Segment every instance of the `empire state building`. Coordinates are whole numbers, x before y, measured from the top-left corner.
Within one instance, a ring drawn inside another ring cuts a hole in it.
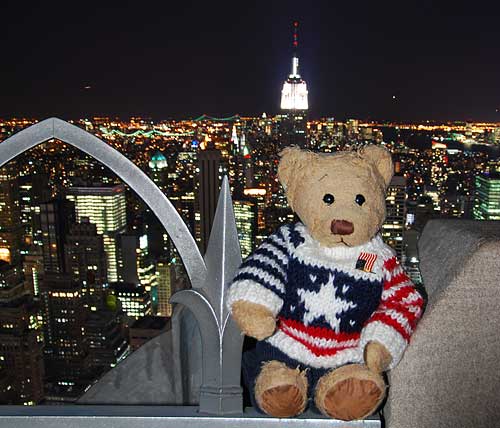
[[[280,106],[283,113],[283,117],[281,127],[282,144],[285,146],[290,145],[298,145],[302,147],[306,146],[306,127],[308,104],[308,95],[307,84],[301,77],[299,73],[299,60],[297,52],[298,46],[298,21],[293,22],[293,52],[291,73],[285,81],[283,87],[281,94],[281,102]]]

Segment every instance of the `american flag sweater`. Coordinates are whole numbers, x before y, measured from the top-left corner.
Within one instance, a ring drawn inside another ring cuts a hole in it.
[[[266,340],[268,344],[278,349],[289,357],[311,367],[318,368],[333,368],[349,363],[362,363],[364,346],[371,341],[379,341],[392,355],[391,369],[398,364],[422,313],[423,299],[399,264],[392,249],[386,245],[378,235],[365,244],[354,247],[324,247],[312,238],[303,224],[298,223],[294,225],[285,225],[265,240],[254,253],[247,258],[238,271],[228,290],[228,307],[240,299],[264,305],[277,317],[277,328],[274,334]]]

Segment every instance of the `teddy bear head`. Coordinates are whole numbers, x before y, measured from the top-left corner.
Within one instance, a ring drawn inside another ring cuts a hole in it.
[[[278,177],[284,187],[289,204],[307,228],[312,237],[318,241],[322,246],[331,247],[360,245],[370,240],[379,230],[385,219],[385,193],[393,174],[393,165],[390,153],[380,146],[367,145],[356,151],[347,151],[330,154],[315,153],[295,147],[287,147],[280,153],[281,157],[278,170]]]

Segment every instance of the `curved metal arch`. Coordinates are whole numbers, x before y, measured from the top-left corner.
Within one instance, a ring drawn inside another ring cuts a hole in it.
[[[27,128],[4,140],[0,145],[0,167],[22,153],[50,139],[54,138],[76,147],[94,158],[109,168],[140,196],[158,218],[173,241],[182,259],[193,288],[203,288],[207,272],[204,260],[193,237],[182,219],[172,204],[166,196],[143,171],[123,155],[100,139],[76,126],[57,118],[49,118]]]

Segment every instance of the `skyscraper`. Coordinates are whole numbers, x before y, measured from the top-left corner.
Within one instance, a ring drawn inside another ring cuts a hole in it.
[[[123,311],[128,317],[135,319],[147,315],[151,315],[152,313],[150,294],[145,289],[145,287],[132,283],[119,282],[115,283],[110,283],[110,288],[120,303]]]
[[[0,261],[0,372],[4,373],[8,386],[9,394],[6,396],[0,393],[0,404],[21,404],[30,405],[37,404],[44,399],[44,388],[43,384],[44,372],[42,333],[41,322],[38,315],[38,309],[31,296],[25,292],[21,276],[18,268],[8,264],[4,261]]]
[[[70,275],[57,273],[45,273],[41,289],[41,298],[43,311],[44,327],[45,356],[47,395],[49,400],[71,402],[76,400],[91,382],[89,370],[90,366],[90,359],[88,345],[85,334],[85,328],[88,312],[84,305],[82,285],[72,279]]]
[[[168,173],[168,180],[172,183],[172,187],[168,189],[168,196],[172,203],[176,208],[179,213],[194,236],[199,237],[195,232],[196,224],[195,194],[199,187],[199,175],[197,172],[198,157],[197,152],[191,150],[189,151],[183,151],[178,153],[174,168]]]
[[[255,200],[243,200],[233,200],[233,207],[240,245],[242,258],[246,258],[253,251],[257,233],[258,221],[257,208],[257,204]]]
[[[66,236],[69,230],[70,225],[74,220],[75,216],[73,203],[63,199],[52,199],[54,200],[40,204],[40,217],[42,236],[42,250],[44,271],[54,273],[62,273],[66,272],[66,262],[64,252],[64,247],[66,240]]]
[[[121,276],[124,283],[134,284],[143,286],[146,292],[149,293],[154,312],[157,306],[157,281],[155,265],[152,259],[149,255],[148,246],[148,235],[134,231],[121,234],[120,245],[120,250],[123,261],[123,266],[121,270]]]
[[[21,221],[21,217],[19,201],[19,186],[17,174],[16,164],[12,162],[0,169],[0,259],[15,265],[20,262],[20,254],[23,231]]]
[[[42,246],[42,234],[40,222],[40,204],[51,199],[47,174],[32,174],[19,177],[19,194],[21,221],[23,228],[23,245],[28,248],[33,245],[38,246]]]
[[[160,151],[156,151],[152,156],[148,164],[151,178],[154,182],[161,190],[165,192],[167,183],[168,173],[168,164],[166,159],[164,155]]]
[[[156,274],[158,282],[158,299],[157,314],[158,316],[169,317],[172,315],[172,306],[170,303],[170,299],[172,295],[174,282],[176,281],[176,273],[174,265],[165,261],[159,261],[156,266]]]
[[[244,191],[245,198],[252,201],[255,204],[257,216],[256,221],[256,228],[254,246],[255,247],[259,246],[266,237],[268,236],[269,232],[267,229],[267,219],[265,215],[267,193],[265,188],[245,188]]]
[[[199,152],[200,175],[199,198],[200,226],[200,244],[202,255],[206,252],[212,225],[216,210],[220,186],[219,179],[219,169],[221,157],[221,152],[212,146]]]
[[[483,174],[476,176],[475,181],[474,207],[473,210],[473,218],[477,220],[500,220],[500,173],[493,172],[488,174]]]
[[[101,186],[97,187],[73,187],[67,190],[67,199],[75,202],[76,218],[79,223],[83,217],[89,218],[90,222],[96,225],[98,233],[103,235],[104,247],[107,257],[107,268],[108,280],[113,282],[118,280],[119,275],[118,270],[119,264],[117,246],[117,239],[124,230],[126,226],[126,210],[125,187],[121,185]]]
[[[97,233],[96,225],[90,223],[88,218],[83,217],[81,222],[72,224],[68,233],[65,248],[67,272],[71,274],[73,280],[81,284],[82,296],[82,302],[87,311],[84,329],[86,342],[88,346],[89,358],[88,364],[91,378],[96,378],[113,366],[122,358],[127,349],[127,343],[121,327],[118,310],[115,306],[107,304],[106,298],[109,293],[107,279],[107,265],[103,242],[103,236]]]
[[[386,198],[386,219],[382,227],[382,236],[384,241],[396,251],[398,259],[402,260],[404,253],[403,232],[404,232],[406,208],[405,204],[406,198],[406,179],[402,176],[395,175],[388,186]]]
[[[94,311],[101,307],[104,297],[103,291],[107,286],[107,271],[106,254],[104,250],[103,240],[103,236],[97,233],[97,229],[95,224],[90,223],[88,218],[83,217],[80,222],[72,224],[67,235],[65,249],[65,254],[67,271],[72,275],[73,280],[82,284],[82,290],[85,306]]]
[[[297,145],[304,147],[306,143],[306,128],[308,104],[308,95],[307,84],[301,77],[299,73],[299,60],[297,51],[298,47],[298,21],[293,22],[293,40],[292,44],[293,48],[292,67],[291,73],[285,81],[282,90],[280,107],[284,114],[281,125],[282,145]]]

